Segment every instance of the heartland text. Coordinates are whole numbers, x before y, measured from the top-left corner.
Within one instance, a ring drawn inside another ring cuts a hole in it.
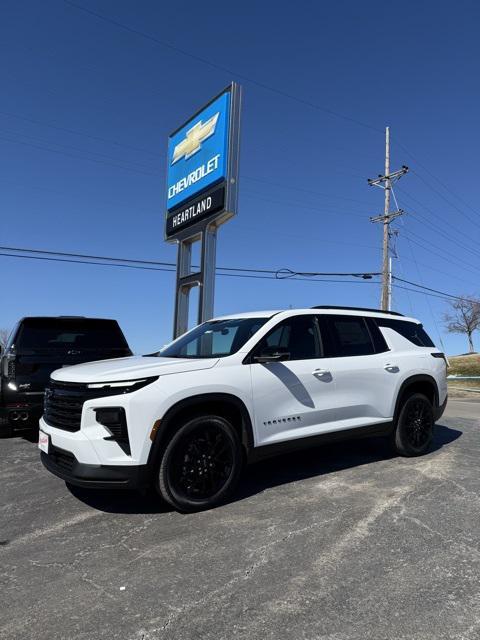
[[[212,205],[212,199],[209,195],[209,197],[205,198],[195,205],[191,206],[179,213],[174,216],[172,220],[172,224],[173,228],[183,224],[188,221],[194,218],[200,214],[208,212]]]

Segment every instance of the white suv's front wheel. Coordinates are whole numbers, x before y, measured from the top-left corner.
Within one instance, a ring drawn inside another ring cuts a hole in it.
[[[192,512],[214,507],[225,501],[238,482],[243,462],[241,446],[236,430],[227,420],[220,416],[206,415],[194,418],[182,425],[173,435],[163,451],[158,470],[157,489],[163,499],[181,512]]]
[[[394,434],[394,445],[396,450],[400,455],[407,456],[418,456],[427,452],[431,445],[433,439],[434,423],[433,407],[427,397],[420,393],[414,393],[406,398],[401,408],[396,422]]]

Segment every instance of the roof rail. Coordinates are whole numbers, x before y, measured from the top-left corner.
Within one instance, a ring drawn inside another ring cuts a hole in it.
[[[389,311],[371,308],[356,307],[348,306],[321,305],[311,307],[314,309],[324,309],[345,310],[362,311],[380,313],[398,316],[404,316],[401,313],[393,311]]]

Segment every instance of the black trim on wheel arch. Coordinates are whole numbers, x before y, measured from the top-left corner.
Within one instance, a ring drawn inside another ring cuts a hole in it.
[[[394,421],[396,421],[400,412],[402,399],[405,397],[405,393],[409,387],[414,385],[417,383],[428,383],[433,387],[434,397],[434,401],[432,405],[432,408],[435,413],[439,406],[439,393],[437,384],[435,380],[432,376],[425,374],[416,374],[406,379],[400,387],[395,406]]]
[[[160,424],[155,434],[155,438],[150,450],[147,465],[150,469],[153,469],[157,461],[162,448],[166,441],[165,436],[170,430],[175,418],[188,409],[197,409],[201,410],[203,405],[206,409],[210,403],[220,403],[229,404],[233,407],[238,410],[241,416],[241,442],[247,454],[254,448],[254,441],[253,428],[249,412],[246,406],[242,400],[236,396],[226,393],[209,393],[195,395],[180,401],[171,407],[160,420]],[[213,413],[210,407],[209,413]]]
[[[448,401],[448,394],[447,394],[444,401],[441,406],[434,407],[434,418],[435,422],[436,422],[441,419],[446,408]]]

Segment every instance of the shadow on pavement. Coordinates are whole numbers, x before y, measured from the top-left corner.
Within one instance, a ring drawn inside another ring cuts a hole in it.
[[[378,437],[353,440],[322,445],[314,448],[282,455],[256,463],[249,468],[239,490],[233,500],[242,500],[263,490],[291,482],[314,477],[318,477],[339,471],[395,458],[397,454],[393,452],[389,440],[385,438]],[[457,439],[462,435],[461,431],[440,425],[436,425],[434,442],[429,454],[434,453]]]
[[[394,458],[388,439],[384,438],[366,438],[322,445],[313,448],[282,455],[253,464],[247,468],[239,488],[229,502],[241,501],[266,489],[300,480],[324,475],[343,470]],[[75,497],[91,507],[108,513],[133,513],[142,514],[165,513],[171,511],[170,507],[161,501],[153,489],[143,493],[134,491],[110,490],[89,490],[66,484],[68,488]],[[435,439],[430,453],[437,451],[456,440],[462,435],[461,431],[440,425],[436,425]]]
[[[108,513],[139,514],[145,514],[166,513],[172,510],[170,506],[163,502],[153,489],[144,492],[129,490],[101,490],[85,489],[66,483],[67,488],[73,496],[92,508]]]

